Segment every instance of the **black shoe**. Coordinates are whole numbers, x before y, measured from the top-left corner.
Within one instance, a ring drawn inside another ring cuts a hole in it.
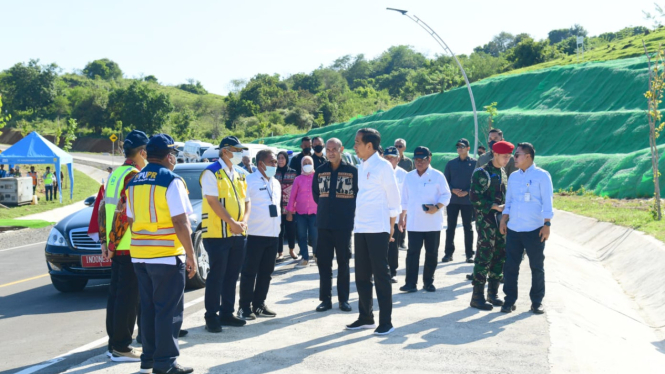
[[[471,274],[467,274],[466,277],[467,280],[472,281],[473,279],[473,275]]]
[[[141,363],[139,374],[151,374],[153,371],[153,365],[151,364],[147,364]]]
[[[410,293],[417,292],[417,287],[414,285],[405,284],[404,286],[400,287],[399,291]]]
[[[343,312],[348,312],[352,311],[352,308],[348,302],[340,302],[339,305],[340,310],[345,311]]]
[[[489,311],[493,309],[493,305],[486,302],[484,295],[484,284],[476,284],[473,288],[472,301],[471,299],[470,305],[471,307],[486,311]]]
[[[444,256],[442,259],[442,261],[443,263],[450,262],[453,260],[452,256]]]
[[[138,336],[137,334],[136,340],[137,344],[142,345],[142,339],[140,333]]]
[[[222,331],[222,327],[219,320],[218,316],[213,316],[215,317],[206,317],[205,320],[206,321],[205,326],[205,330],[212,333],[221,333]]]
[[[163,371],[158,369],[153,369],[153,373],[158,374],[184,374],[191,373],[195,370],[194,369],[189,367],[184,367],[176,363],[176,364],[170,367],[167,371]]]
[[[402,244],[399,244],[399,249],[402,250],[407,250],[407,248],[404,243],[400,243]]]
[[[332,303],[330,302],[322,302],[316,309],[317,312],[323,312],[332,309]]]
[[[398,283],[397,278],[396,280],[396,276],[392,276],[394,277],[391,277],[391,283],[396,284],[394,283]]]
[[[228,315],[220,316],[219,319],[221,325],[224,326],[240,327],[245,326],[247,322],[244,320],[237,317],[232,314]]]
[[[356,320],[355,322],[349,325],[346,325],[346,329],[349,330],[370,329],[374,329],[376,328],[376,324],[372,321],[368,321]]]
[[[493,305],[496,306],[500,306],[504,305],[504,301],[498,296],[499,284],[500,286],[499,280],[489,279],[488,282],[487,300]]]
[[[503,313],[511,313],[511,312],[516,310],[516,306],[514,305],[510,306],[505,304],[501,307],[501,310],[499,310]]]
[[[503,285],[504,281],[504,278],[503,275],[500,281],[500,283],[502,283]]]
[[[258,317],[272,318],[277,316],[277,314],[270,309],[264,304],[264,305],[255,308],[254,311],[255,315]]]
[[[184,337],[188,335],[188,330],[182,329],[179,332],[179,338],[180,338]]]
[[[392,324],[388,323],[389,324],[382,324],[377,327],[374,332],[374,335],[387,335],[394,331],[394,328]]]
[[[545,312],[544,308],[542,304],[538,304],[538,305],[533,304],[531,307],[531,311],[535,314],[544,314]]]
[[[466,263],[474,263],[474,261],[472,257],[467,257],[466,259]]]
[[[250,308],[240,308],[238,311],[238,315],[237,313],[238,318],[245,320],[255,320],[257,317],[251,310]]]
[[[435,286],[432,284],[425,286],[423,289],[428,292],[435,292],[436,290]]]

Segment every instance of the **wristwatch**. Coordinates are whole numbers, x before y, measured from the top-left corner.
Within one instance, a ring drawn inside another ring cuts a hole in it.
[[[551,226],[551,222],[549,221],[547,221],[543,224],[546,226],[550,227]]]

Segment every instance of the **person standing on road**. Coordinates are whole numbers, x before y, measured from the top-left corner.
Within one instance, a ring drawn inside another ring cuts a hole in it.
[[[480,156],[479,157],[476,163],[476,168],[484,167],[488,163],[494,158],[493,145],[500,141],[504,141],[503,132],[499,129],[490,129],[488,137],[488,144],[490,151]],[[504,168],[507,177],[517,170],[514,159],[511,155],[509,162]]]
[[[33,194],[34,195],[36,194],[36,190],[38,182],[38,174],[35,170],[34,166],[30,166],[30,171],[26,174],[32,178]]]
[[[4,168],[4,164],[0,164],[0,178],[5,178],[7,173],[5,169]]]
[[[185,274],[191,279],[195,274],[198,267],[192,243],[189,216],[193,211],[184,180],[172,172],[177,162],[176,157],[177,149],[173,140],[168,134],[157,134],[150,138],[146,148],[149,163],[130,181],[127,192],[128,198],[127,216],[131,226],[132,234],[130,246],[130,252],[138,282],[141,307],[141,323],[143,351],[141,358],[141,373],[169,374],[192,373],[193,369],[180,366],[176,361],[180,353],[178,339],[183,321]]]
[[[210,270],[206,278],[205,297],[205,330],[214,333],[222,332],[222,326],[244,326],[247,322],[234,316],[235,307],[236,285],[241,267],[244,261],[247,224],[251,209],[247,189],[245,173],[236,172],[235,161],[242,156],[242,151],[249,149],[233,136],[223,138],[219,147],[219,159],[207,167],[201,174],[200,181],[203,197],[202,213],[203,244],[210,261]]]
[[[358,157],[364,160],[358,171],[358,192],[354,225],[355,265],[356,285],[359,297],[359,319],[345,328],[352,330],[374,328],[372,276],[375,284],[380,311],[379,324],[373,332],[377,335],[386,335],[394,331],[391,319],[392,309],[392,292],[391,279],[387,256],[389,242],[393,233],[395,221],[400,212],[400,195],[394,172],[390,163],[380,157],[378,151],[381,139],[380,134],[376,129],[364,128],[357,131],[354,148]]]
[[[469,157],[470,145],[467,139],[463,138],[457,141],[456,146],[459,157],[449,161],[446,165],[444,173],[452,192],[450,204],[446,207],[447,211],[447,225],[445,247],[445,254],[441,262],[448,262],[452,261],[455,249],[454,240],[459,215],[461,213],[463,225],[466,260],[467,263],[473,263],[473,230],[471,224],[473,217],[473,207],[469,198],[471,182],[471,177],[475,169],[476,159]]]
[[[531,311],[536,314],[544,314],[542,303],[545,293],[544,256],[545,243],[550,235],[551,220],[553,216],[553,187],[550,174],[534,164],[535,150],[531,143],[519,143],[515,156],[515,164],[520,169],[509,177],[506,201],[500,227],[501,234],[506,235],[506,262],[504,268],[505,283],[503,288],[506,298],[500,312],[509,313],[515,309],[515,302],[518,296],[518,279],[520,266],[525,250],[529,260],[532,277],[532,284],[530,294],[531,304]]]
[[[399,138],[395,140],[394,145],[399,151],[399,159],[398,166],[405,170],[406,172],[410,172],[414,170],[415,166],[413,160],[404,155],[406,148],[406,139]],[[406,231],[400,234],[400,240],[398,243],[398,248],[401,250],[407,250],[405,243],[405,239],[407,235]]]
[[[300,249],[301,261],[297,266],[300,267],[306,267],[309,263],[309,253],[308,242],[312,242],[312,248],[314,259],[316,259],[317,247],[317,238],[318,234],[317,230],[316,221],[317,205],[314,200],[312,194],[312,184],[314,173],[313,159],[309,155],[302,158],[302,174],[296,177],[292,187],[291,193],[287,207],[287,221],[293,221],[294,212],[297,229],[298,244]]]
[[[444,174],[430,166],[432,154],[428,148],[420,146],[414,150],[415,170],[407,174],[402,191],[402,211],[399,226],[401,230],[408,229],[408,249],[406,261],[406,274],[405,285],[399,289],[404,292],[416,292],[421,248],[425,245],[425,261],[423,273],[424,290],[435,293],[434,276],[437,264],[440,236],[443,225],[443,208],[449,204],[451,197],[449,186]]]
[[[344,148],[341,141],[336,138],[331,138],[326,144],[326,154],[329,160],[315,171],[312,183],[312,196],[317,205],[317,225],[318,229],[317,262],[320,278],[320,286],[319,299],[321,303],[315,310],[319,312],[330,310],[332,306],[332,270],[333,258],[336,258],[338,267],[337,284],[338,301],[340,310],[347,312],[353,310],[349,304],[350,280],[349,262],[351,254],[351,236],[353,228],[356,205],[356,198],[358,191],[358,171],[356,167],[343,161],[342,156]]]
[[[494,155],[491,161],[484,166],[475,170],[472,176],[470,199],[476,211],[476,227],[478,234],[477,250],[472,277],[473,293],[470,306],[482,310],[490,310],[495,306],[501,306],[504,302],[497,296],[505,259],[505,237],[499,230],[500,214],[504,208],[507,180],[504,168],[509,162],[514,147],[510,142],[501,141],[494,144],[492,150]],[[485,283],[488,283],[488,303],[484,296]]]
[[[53,190],[54,184],[55,174],[50,171],[50,166],[49,168],[47,165],[45,174],[43,176],[45,187],[45,193],[46,201],[52,201],[53,199]]]
[[[107,302],[106,319],[106,330],[109,337],[108,348],[108,354],[113,362],[140,362],[140,351],[130,348],[139,305],[138,283],[131,260],[130,251],[131,233],[127,233],[129,226],[126,213],[125,204],[126,200],[125,187],[139,171],[145,167],[147,155],[146,148],[148,141],[147,135],[141,131],[133,130],[126,138],[123,145],[123,150],[126,158],[124,163],[109,176],[104,194],[104,200],[99,202],[97,219],[103,259],[111,259],[111,278]]]
[[[389,242],[388,257],[392,283],[398,283],[396,278],[399,259],[399,252],[398,247],[404,240],[405,233],[398,228],[399,223],[395,223],[393,230],[393,234],[392,238],[394,239]],[[384,158],[390,162],[393,168],[400,193],[402,195],[404,182],[408,172],[406,171],[398,165],[399,159],[399,153],[396,147],[387,147],[384,153]]]
[[[290,164],[290,168],[296,170],[296,175],[300,175],[302,172],[302,158],[305,156],[312,156],[312,150],[311,145],[312,147],[311,137],[306,136],[301,139],[301,144],[300,146],[302,151],[297,155],[292,158]]]
[[[324,142],[323,137],[317,136],[312,139],[312,149],[314,153],[312,156],[314,170],[315,170],[324,163],[328,161],[326,157],[323,152],[324,148]]]
[[[291,258],[298,259],[294,252],[296,239],[296,229],[295,222],[287,220],[286,208],[288,204],[293,184],[296,177],[296,172],[288,166],[288,153],[285,151],[280,151],[277,156],[278,162],[277,173],[276,171],[275,178],[280,182],[282,195],[281,204],[281,222],[277,256],[278,261],[282,259],[283,248],[285,239],[287,241]]]
[[[249,218],[246,257],[242,268],[240,284],[240,295],[238,317],[247,320],[252,320],[258,317],[275,317],[276,313],[269,309],[265,303],[274,269],[281,222],[281,212],[279,207],[281,199],[280,184],[274,177],[277,167],[277,160],[275,155],[270,149],[263,149],[257,153],[256,158],[259,173],[254,173],[247,177],[247,187],[252,206],[252,213]]]

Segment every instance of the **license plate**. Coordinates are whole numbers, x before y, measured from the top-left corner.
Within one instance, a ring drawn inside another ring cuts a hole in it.
[[[105,260],[102,255],[82,255],[81,258],[82,267],[86,268],[103,267],[109,267],[113,264],[111,260]]]

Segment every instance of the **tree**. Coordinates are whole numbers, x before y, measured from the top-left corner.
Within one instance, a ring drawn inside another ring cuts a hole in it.
[[[548,44],[548,41],[537,42],[530,38],[526,38],[514,47],[507,56],[508,60],[513,62],[514,68],[519,68],[534,65],[545,61],[545,50]]]
[[[646,11],[642,11],[644,15],[645,20],[651,21],[653,24],[653,29],[655,30],[663,26],[661,19],[665,17],[665,9],[656,3],[654,3],[655,8],[655,12],[656,13],[652,14],[651,13]]]
[[[548,34],[549,43],[552,45],[560,42],[564,40],[573,36],[581,36],[586,37],[588,33],[586,29],[585,29],[580,25],[576,24],[568,29],[558,29],[550,31]]]
[[[102,58],[104,59],[95,60],[87,64],[83,70],[83,74],[90,79],[94,79],[98,76],[100,78],[104,80],[116,80],[122,77],[122,72],[118,64],[106,58]]]
[[[208,92],[202,85],[200,81],[195,81],[195,80],[190,78],[186,81],[189,83],[177,85],[177,88],[192,93],[199,95],[204,95],[208,94]]]
[[[493,129],[494,121],[494,117],[498,115],[497,102],[494,102],[489,105],[483,107],[485,112],[489,114],[487,133],[485,133],[485,139],[488,139],[489,135],[489,131]]]
[[[65,127],[64,134],[64,142],[63,151],[70,152],[73,142],[77,139],[76,133],[78,126],[77,120],[73,118],[69,118]]]
[[[159,83],[157,78],[153,75],[149,75],[143,78],[143,79],[145,82],[149,82],[158,84]]]
[[[40,65],[38,60],[33,59],[26,63],[18,63],[8,69],[1,82],[5,93],[5,99],[10,111],[30,111],[34,114],[50,105],[54,100],[57,94],[55,84],[57,77],[57,72],[58,66],[54,63],[47,65]]]
[[[173,125],[172,130],[175,139],[180,139],[178,140],[185,141],[191,139],[193,130],[191,127],[191,125],[195,118],[195,115],[193,111],[187,108],[186,108],[181,112],[177,112],[172,115],[171,121]]]
[[[137,81],[133,81],[130,86],[125,89],[116,89],[109,96],[109,103],[112,113],[112,118],[119,120],[124,124],[143,131],[150,135],[158,133],[167,121],[169,114],[173,111],[173,106],[168,95],[151,88],[144,83]]]
[[[643,95],[647,98],[648,105],[649,139],[654,185],[654,218],[660,221],[662,217],[659,182],[660,174],[658,167],[659,159],[659,151],[657,147],[657,140],[661,133],[665,127],[665,122],[662,122],[662,114],[658,106],[662,102],[663,92],[665,89],[665,51],[662,44],[660,44],[656,53],[656,59],[652,64],[652,57],[648,51],[643,39],[643,45],[647,59],[649,71],[649,90]]]
[[[2,113],[2,105],[3,107],[2,100],[2,95],[0,95],[0,128],[2,128],[6,125],[6,121],[10,120],[11,119],[11,115],[10,114],[4,115]],[[2,135],[2,133],[0,130],[0,135]]]

